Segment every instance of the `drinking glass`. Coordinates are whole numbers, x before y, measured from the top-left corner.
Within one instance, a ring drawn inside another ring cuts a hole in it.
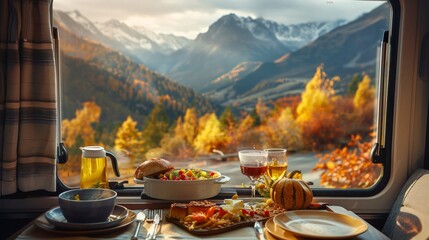
[[[255,196],[255,190],[256,180],[267,171],[267,152],[260,150],[242,150],[238,152],[240,163],[240,168],[242,173],[250,178],[251,182],[251,186],[252,192],[250,204],[251,202],[252,204]]]
[[[264,150],[267,154],[268,161],[267,164],[267,173],[270,178],[274,181],[281,178],[286,174],[288,165],[288,161],[286,153],[287,151],[286,149],[278,148],[270,148]]]

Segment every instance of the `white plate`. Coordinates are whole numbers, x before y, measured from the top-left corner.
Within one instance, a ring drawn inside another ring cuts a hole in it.
[[[117,225],[128,216],[128,209],[120,205],[116,205],[113,210],[107,221],[103,222],[93,223],[71,223],[66,220],[62,213],[60,207],[53,208],[45,213],[46,220],[57,228],[75,230],[87,230],[107,228],[112,227]]]
[[[290,232],[296,236],[324,239],[346,238],[356,236],[366,231],[368,228],[367,224],[363,221],[354,217],[342,214],[325,211],[315,210],[298,210],[294,211],[289,211],[275,216],[273,220],[276,225]]]
[[[125,227],[133,223],[136,217],[136,215],[133,211],[129,211],[128,216],[118,224],[112,227],[99,229],[83,230],[62,229],[55,226],[48,222],[44,216],[42,215],[35,220],[35,225],[43,230],[58,234],[65,235],[88,235],[106,233],[116,231]]]

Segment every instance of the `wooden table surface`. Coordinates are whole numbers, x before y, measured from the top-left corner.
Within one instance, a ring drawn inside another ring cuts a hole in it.
[[[64,234],[64,232],[47,231],[36,226],[35,221],[46,221],[43,214],[35,220],[16,233],[11,239],[130,239],[137,224],[134,222],[123,228],[111,232],[95,234],[81,234],[77,235],[73,234]],[[157,239],[201,239],[238,240],[257,239],[252,227],[246,227],[228,232],[204,237],[191,235],[191,234],[170,223],[163,221]],[[385,235],[369,224],[368,225],[368,229],[369,230],[351,239],[367,240],[371,240],[375,239],[379,240],[388,239]],[[361,218],[352,212],[345,209],[339,206],[329,206],[329,210],[337,213],[341,213],[361,219]],[[144,239],[150,224],[146,222],[142,227],[140,232],[139,239]],[[276,238],[268,233],[265,228],[265,236],[267,240],[275,240]],[[291,235],[290,239],[301,239]],[[167,208],[164,212],[168,212]],[[153,207],[159,207],[158,205]],[[135,206],[131,208],[135,209]]]

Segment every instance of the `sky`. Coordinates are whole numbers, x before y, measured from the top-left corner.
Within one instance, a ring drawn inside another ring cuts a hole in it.
[[[93,22],[104,22],[113,18],[132,26],[142,26],[157,33],[169,33],[194,39],[198,33],[206,32],[209,26],[222,16],[230,13],[234,13],[242,17],[263,18],[285,24],[293,24],[311,21],[323,21],[341,19],[352,20],[380,5],[386,1],[352,0],[53,0],[55,10],[70,11],[77,10]]]

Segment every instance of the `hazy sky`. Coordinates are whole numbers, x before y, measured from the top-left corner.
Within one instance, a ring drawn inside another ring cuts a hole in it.
[[[103,22],[114,18],[126,23],[131,26],[142,26],[158,33],[172,33],[176,35],[193,38],[199,33],[207,31],[208,26],[225,14],[234,13],[240,16],[256,18],[260,17],[286,24],[301,23],[311,21],[342,19],[352,20],[382,4],[385,1],[351,0],[54,0],[54,9],[68,11],[77,10],[92,21]]]

